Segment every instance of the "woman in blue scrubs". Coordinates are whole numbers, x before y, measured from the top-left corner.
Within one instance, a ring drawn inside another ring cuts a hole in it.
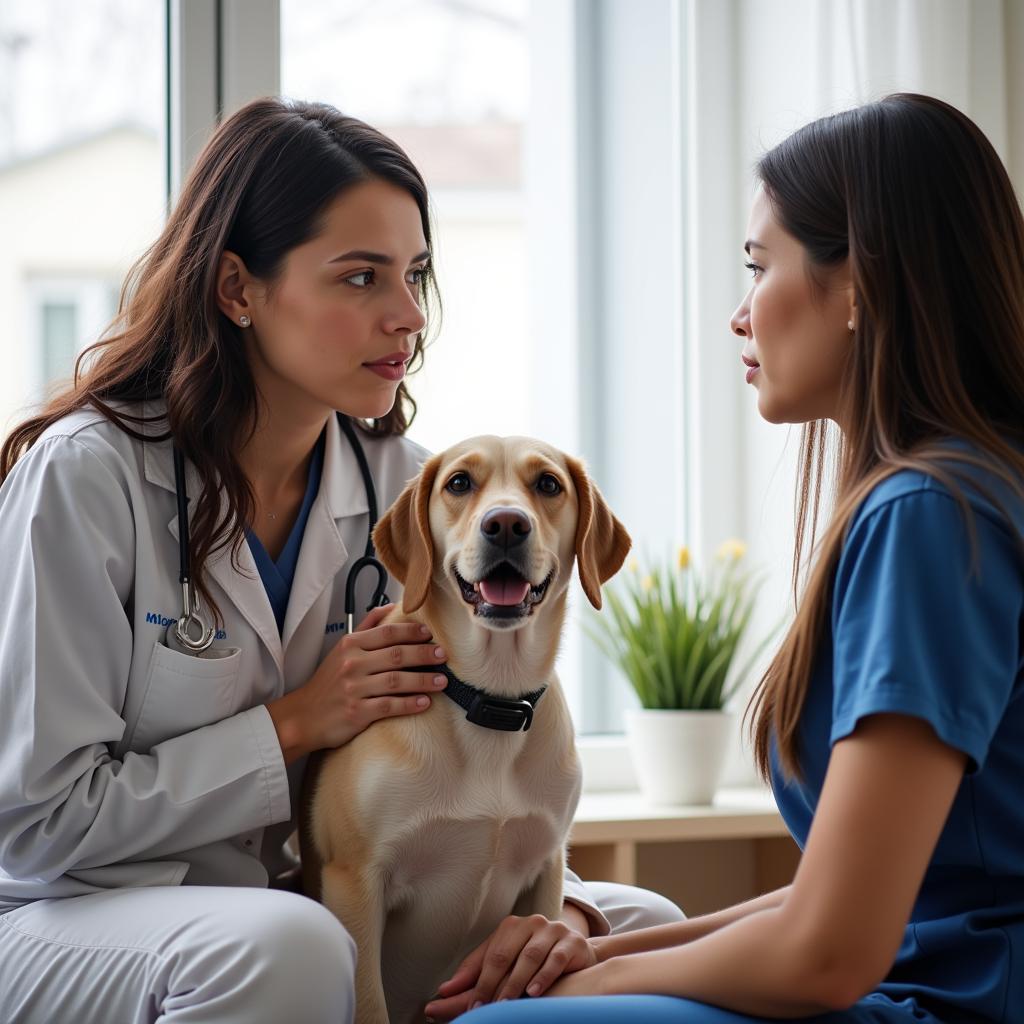
[[[560,964],[462,970],[442,991],[446,1004],[508,998],[468,1013],[467,1024],[648,1022],[720,1024],[783,1019],[888,1023],[1024,1022],[1024,222],[1007,173],[989,142],[965,115],[932,97],[902,94],[809,124],[761,158],[746,244],[753,281],[732,322],[762,416],[773,423],[804,423],[796,562],[817,509],[823,453],[836,433],[836,504],[813,558],[794,623],[754,697],[751,722],[756,758],[804,855],[792,885],[709,917],[591,941]],[[552,998],[515,1001],[526,981]]]

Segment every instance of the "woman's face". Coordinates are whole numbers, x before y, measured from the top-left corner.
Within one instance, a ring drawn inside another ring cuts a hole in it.
[[[750,215],[746,247],[754,282],[730,321],[733,332],[746,340],[742,352],[747,381],[757,389],[759,414],[772,423],[801,423],[824,418],[837,419],[841,379],[852,338],[848,324],[855,317],[847,265],[817,274],[825,289],[815,289],[808,275],[805,248],[779,224],[763,187],[755,196]]]
[[[391,410],[417,335],[426,323],[420,307],[421,280],[429,258],[419,209],[414,198],[400,187],[378,180],[367,180],[346,190],[327,207],[319,234],[287,253],[282,272],[269,290],[252,277],[245,289],[253,325],[243,332],[256,383],[266,402],[313,408],[318,416],[335,409],[359,418],[380,418]]]

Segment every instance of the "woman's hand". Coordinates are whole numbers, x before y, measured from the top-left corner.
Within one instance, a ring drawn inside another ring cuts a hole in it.
[[[597,957],[588,939],[561,921],[552,921],[539,914],[528,917],[508,916],[489,938],[466,957],[453,976],[439,987],[438,998],[426,1005],[426,1016],[436,1021],[449,1021],[481,1003],[521,997],[524,991],[531,996],[541,996],[563,973],[578,971],[596,964]]]
[[[561,977],[548,989],[546,995],[550,997],[591,996],[613,994],[614,990],[610,987],[606,976],[611,962],[604,962]]]
[[[408,671],[410,667],[442,664],[447,654],[433,643],[428,628],[414,622],[379,624],[393,609],[393,605],[373,609],[354,632],[343,637],[333,648],[307,683],[267,706],[276,729],[287,764],[312,751],[344,745],[378,719],[422,712],[431,705],[430,693],[437,693],[448,683],[444,675]]]

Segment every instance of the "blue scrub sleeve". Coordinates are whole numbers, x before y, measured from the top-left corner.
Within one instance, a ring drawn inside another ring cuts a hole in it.
[[[1015,538],[1004,525],[972,507],[977,543],[976,561],[966,515],[952,494],[932,486],[895,497],[854,521],[837,568],[832,614],[835,651],[832,744],[851,733],[861,718],[876,713],[902,713],[926,720],[943,742],[969,755],[969,771],[980,770],[1020,672],[1020,625],[1024,608],[1024,572]]]

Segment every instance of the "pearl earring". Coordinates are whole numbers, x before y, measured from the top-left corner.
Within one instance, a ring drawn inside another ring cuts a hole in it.
[[[853,320],[849,320],[851,321],[848,321],[848,330],[852,332],[854,331],[855,327]]]
[[[250,317],[246,315],[242,315],[239,319],[239,323],[241,327],[245,328],[251,325],[251,321]],[[852,324],[851,327],[852,330]]]

